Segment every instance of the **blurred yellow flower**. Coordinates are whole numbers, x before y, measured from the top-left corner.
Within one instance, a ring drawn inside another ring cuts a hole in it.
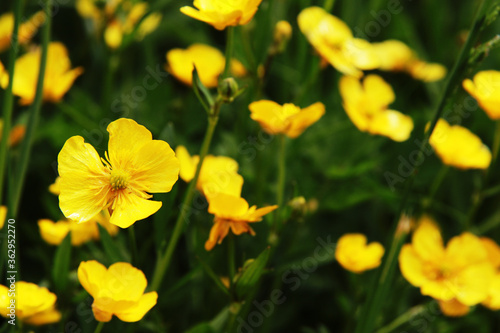
[[[373,242],[367,245],[367,239],[365,235],[361,234],[345,234],[338,241],[335,253],[335,258],[343,268],[355,273],[359,273],[378,267],[385,252],[383,246],[377,242]]]
[[[26,21],[21,23],[19,26],[18,35],[18,41],[20,45],[27,44],[36,33],[39,27],[44,23],[45,19],[45,14],[41,11],[39,11]],[[0,53],[10,48],[11,40],[13,32],[14,24],[14,15],[10,12],[4,14],[0,16]]]
[[[485,301],[482,302],[482,304],[490,309],[495,311],[500,309],[500,246],[493,240],[489,238],[485,237],[481,237],[481,241],[488,254],[488,258],[493,267],[496,269],[496,273],[490,286],[488,296]]]
[[[147,281],[143,272],[127,263],[121,262],[111,265],[108,269],[97,261],[91,260],[92,261],[81,262],[78,269],[78,278],[83,287],[94,299],[92,306],[93,313],[96,320],[102,322],[109,322],[114,314],[121,320],[127,322],[136,322],[142,319],[147,312],[157,303],[158,294],[155,292],[144,293],[147,286]]]
[[[59,174],[61,178],[59,201],[61,210],[67,218],[80,222],[88,221],[101,211],[106,209],[110,210],[111,217],[109,222],[122,228],[127,228],[135,222],[146,218],[160,209],[162,202],[148,200],[153,196],[148,193],[169,192],[177,180],[179,172],[179,163],[173,151],[165,141],[153,140],[151,132],[131,119],[122,118],[108,124],[109,140],[108,151],[105,155],[106,159],[102,159],[94,148],[80,136],[74,136],[67,140],[58,156]]]
[[[482,143],[479,137],[474,134],[464,127],[457,125],[450,126],[445,120],[439,119],[429,141],[430,144],[444,164],[461,169],[487,169],[491,162],[492,156],[488,147]]]
[[[148,34],[155,30],[159,25],[162,19],[162,15],[157,12],[153,12],[143,19],[144,15],[146,15],[148,10],[148,5],[145,1],[111,0],[105,1],[104,7],[99,6],[95,0],[76,0],[76,9],[82,17],[93,20],[95,30],[99,33],[104,28],[104,39],[108,47],[115,49],[119,48],[122,44],[123,38],[132,33],[138,24],[136,39],[141,40]]]
[[[3,205],[1,206],[0,207],[0,230],[2,229],[5,223],[7,212],[7,207]]]
[[[205,250],[211,251],[216,244],[220,244],[227,235],[230,228],[235,235],[239,235],[243,233],[255,234],[249,223],[257,222],[261,221],[263,216],[278,208],[278,205],[269,206],[257,209],[255,205],[250,207],[245,199],[238,196],[228,195],[223,193],[213,197],[210,201],[208,211],[215,216],[214,224],[210,232],[209,238],[205,244]]]
[[[204,160],[198,179],[196,186],[198,190],[204,194],[208,200],[215,195],[222,193],[235,196],[240,196],[242,187],[244,181],[242,176],[237,173],[238,167],[238,163],[230,157],[207,155]],[[176,155],[180,164],[180,176],[184,181],[189,182],[194,178],[199,159],[198,155],[191,156],[185,147],[181,145],[176,148]]]
[[[184,14],[198,20],[209,24],[219,30],[223,30],[228,26],[244,25],[250,22],[257,10],[262,0],[194,0],[193,5],[197,9],[187,6],[182,7],[180,11]]]
[[[273,37],[274,43],[279,44],[290,39],[292,35],[292,27],[290,23],[289,22],[285,20],[281,20],[276,23],[273,33]]]
[[[61,318],[61,313],[55,309],[55,304],[57,299],[56,295],[50,292],[47,288],[39,286],[35,284],[22,281],[15,282],[15,317],[25,323],[31,325],[44,325],[59,322]],[[8,308],[11,304],[12,299],[9,295],[9,286],[0,285],[0,314],[7,319],[12,310]]]
[[[87,222],[85,223],[80,223],[70,220],[61,220],[57,222],[47,219],[42,219],[37,222],[40,230],[41,236],[48,244],[55,245],[59,245],[70,231],[71,234],[71,244],[74,246],[79,246],[89,241],[99,239],[99,230],[97,224],[100,223],[112,237],[118,233],[118,227],[109,222],[109,215],[107,211],[103,211]]]
[[[387,40],[379,43],[373,43],[372,45],[380,60],[380,65],[379,69],[386,71],[405,71],[417,79],[427,82],[436,81],[442,79],[446,74],[446,68],[440,64],[432,63],[427,63],[419,59],[413,50],[410,49],[407,45],[400,41],[396,40]]]
[[[327,12],[323,8],[317,7],[310,7],[301,11],[298,17],[298,24],[300,29],[317,52],[334,67],[343,74],[359,77],[363,76],[362,70],[368,70],[378,68],[380,64],[380,59],[370,43],[368,41],[354,37],[351,30],[343,21]]]
[[[471,96],[475,98],[481,107],[493,121],[500,119],[500,71],[490,70],[478,72],[473,78],[473,80],[467,79],[463,80],[463,87]]]
[[[495,270],[488,258],[488,253],[480,239],[471,233],[465,232],[459,236],[453,237],[445,249],[440,232],[434,221],[424,215],[413,235],[411,244],[404,245],[399,256],[399,263],[402,274],[413,286],[420,287],[421,293],[442,301],[451,301],[455,299],[464,305],[471,306],[482,302],[488,297],[490,285],[494,278]]]
[[[208,88],[213,88],[218,86],[218,79],[224,70],[225,64],[225,56],[217,49],[208,45],[202,44],[194,44],[186,49],[182,49],[178,48],[170,50],[166,55],[167,64],[165,69],[169,72],[176,78],[187,85],[192,85],[192,77],[193,65],[196,66],[201,82]],[[231,59],[231,72],[236,76],[240,77],[246,75],[246,70],[242,64],[237,59]]]
[[[339,86],[341,95],[343,100],[343,106],[347,114],[356,127],[361,131],[373,134],[386,136],[395,141],[401,142],[408,139],[413,129],[413,121],[410,116],[405,115],[398,111],[388,109],[388,105],[392,103],[396,98],[391,86],[387,83],[378,75],[367,75],[362,84],[356,77],[345,76],[341,78]]]
[[[10,132],[9,137],[8,145],[11,147],[18,145],[22,140],[24,137],[26,130],[26,126],[22,124],[19,124],[12,127]],[[0,137],[2,136],[3,130],[3,121],[4,120],[0,119]]]
[[[262,128],[269,134],[283,134],[291,138],[295,138],[302,134],[307,128],[319,120],[325,114],[325,106],[320,102],[315,103],[303,109],[290,103],[286,103],[282,106],[270,100],[262,100],[251,103],[249,106],[251,113],[251,118],[259,123]]]
[[[83,73],[83,67],[78,67],[71,70],[71,64],[66,47],[61,42],[50,42],[48,49],[48,55],[44,80],[43,96],[43,100],[47,102],[57,102],[61,100],[66,92],[69,90],[76,78]],[[32,103],[35,98],[41,54],[41,49],[37,47],[16,60],[16,69],[13,81],[13,94],[19,96],[21,105],[27,105]],[[8,75],[2,75],[0,84],[4,89],[7,87],[9,79]]]

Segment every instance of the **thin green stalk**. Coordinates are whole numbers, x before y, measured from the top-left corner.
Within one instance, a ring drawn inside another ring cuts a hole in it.
[[[43,96],[43,86],[47,60],[48,50],[50,39],[52,16],[52,0],[46,0],[45,5],[45,22],[42,31],[42,37],[41,56],[35,98],[31,108],[25,136],[22,142],[18,172],[14,176],[14,188],[10,194],[9,209],[8,216],[16,216],[28,166],[34,135],[38,122]]]
[[[275,224],[274,228],[278,231],[281,226],[282,221],[281,220],[283,216],[283,206],[285,186],[286,172],[286,139],[285,135],[281,134],[279,140],[279,144],[278,177],[277,198],[277,202],[278,208],[275,214]]]
[[[389,255],[385,257],[381,267],[378,271],[377,282],[375,286],[370,290],[367,301],[362,310],[355,333],[371,333],[377,317],[386,301],[386,297],[392,280],[397,262],[397,256],[403,244],[406,237],[401,234],[398,230],[398,221],[395,221],[393,241],[389,251]],[[423,156],[425,147],[428,145],[429,139],[437,123],[443,112],[447,101],[458,84],[468,65],[468,58],[471,50],[478,36],[484,21],[483,9],[484,5],[484,0],[482,0],[478,8],[477,13],[467,39],[459,55],[447,80],[445,88],[435,112],[429,128],[424,137],[423,143],[420,148],[419,152],[419,156]],[[398,220],[406,210],[406,206],[413,186],[415,175],[418,174],[419,166],[417,166],[408,180],[398,216]]]
[[[105,323],[103,322],[99,322],[94,332],[95,333],[100,333]]]
[[[323,7],[324,8],[326,12],[331,12],[331,10],[332,10],[334,6],[335,0],[325,0]]]
[[[424,204],[424,208],[428,207],[433,204],[433,201],[438,189],[442,183],[448,172],[450,168],[447,165],[443,164],[440,170],[436,176],[433,182],[430,190],[429,195]]]
[[[493,145],[493,153],[491,165],[494,165],[497,159],[499,153],[500,147],[500,120],[497,120],[495,129]]]
[[[3,117],[3,131],[0,143],[0,203],[2,203],[3,195],[3,188],[7,154],[8,143],[12,120],[13,104],[13,95],[12,91],[13,85],[13,78],[15,74],[15,64],[19,45],[18,40],[18,32],[21,19],[23,1],[15,1],[14,10],[14,26],[11,41],[11,46],[9,54],[8,72],[10,77],[7,88],[4,95],[3,112],[2,119]]]
[[[227,78],[230,77],[231,61],[233,53],[234,43],[234,27],[228,27],[226,28],[227,36],[226,44],[225,57],[225,64],[223,78]]]
[[[389,333],[394,331],[398,328],[426,311],[428,305],[418,305],[411,308],[407,311],[399,316],[393,321],[389,324],[376,331],[375,333]]]
[[[133,263],[138,263],[138,252],[136,238],[134,225],[131,225],[128,229],[129,238],[131,249],[132,264]]]
[[[184,199],[182,204],[180,213],[175,224],[174,230],[171,236],[165,253],[158,258],[151,286],[151,289],[157,291],[161,284],[163,277],[169,266],[177,243],[183,231],[184,223],[187,218],[186,214],[190,211],[190,207],[194,196],[196,184],[198,180],[200,172],[204,159],[208,152],[215,128],[217,124],[219,110],[216,110],[214,117],[209,117],[208,127],[203,141],[199,156],[199,160],[194,177],[190,182]],[[220,108],[220,103],[216,102],[214,105],[215,108]]]

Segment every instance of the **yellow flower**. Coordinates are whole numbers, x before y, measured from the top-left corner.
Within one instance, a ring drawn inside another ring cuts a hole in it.
[[[500,119],[500,71],[489,70],[479,72],[474,76],[473,81],[469,79],[465,79],[463,82],[463,87],[471,96],[475,98],[481,107],[493,121]]]
[[[444,315],[451,317],[460,317],[468,314],[470,310],[469,306],[463,304],[457,300],[455,299],[451,299],[453,300],[445,301],[439,300],[438,302],[440,309]]]
[[[251,118],[259,123],[262,128],[269,134],[283,134],[291,138],[296,138],[306,130],[310,126],[319,120],[325,114],[325,106],[319,102],[313,104],[306,108],[302,109],[288,102],[282,106],[270,100],[261,100],[252,103],[248,106],[251,112]]]
[[[243,233],[255,234],[249,223],[257,222],[261,221],[263,216],[278,208],[278,205],[269,206],[257,209],[255,205],[250,207],[245,199],[237,196],[224,194],[220,194],[210,199],[208,211],[215,216],[214,220],[214,224],[210,232],[209,238],[205,244],[205,250],[211,251],[216,244],[220,244],[227,235],[230,228],[235,235],[239,235]]]
[[[91,240],[99,240],[99,231],[97,223],[101,224],[108,232],[112,237],[118,233],[118,227],[109,222],[109,215],[106,210],[94,216],[96,217],[85,223],[80,223],[70,220],[61,220],[56,222],[46,219],[42,219],[38,221],[38,224],[42,238],[48,243],[52,245],[59,245],[70,231],[71,234],[71,244],[74,246],[79,246]]]
[[[194,44],[184,50],[177,48],[169,51],[166,55],[167,64],[165,69],[169,72],[176,78],[187,85],[192,85],[192,77],[193,65],[196,66],[201,82],[208,88],[213,88],[218,86],[218,79],[224,70],[225,64],[225,57],[219,50],[210,46],[202,44]],[[243,76],[247,73],[244,67],[237,59],[232,59],[231,64],[231,72],[236,76]]]
[[[61,42],[50,42],[48,49],[48,55],[44,81],[43,100],[49,102],[57,102],[61,100],[66,92],[68,91],[77,77],[83,73],[83,67],[78,67],[70,70],[71,64],[66,47]],[[22,56],[16,60],[16,69],[13,81],[13,94],[19,96],[21,105],[27,105],[32,103],[35,97],[41,54],[41,49],[38,47]],[[0,84],[5,90],[8,84],[9,76],[3,75]]]
[[[400,41],[396,40],[388,40],[378,43],[373,43],[372,45],[380,60],[380,69],[387,71],[403,71],[407,72],[415,78],[427,82],[436,81],[442,79],[446,74],[446,68],[440,64],[432,63],[427,63],[419,59],[413,50],[410,49],[407,45]]]
[[[292,34],[292,27],[291,25],[288,21],[282,20],[276,23],[273,33],[273,37],[274,43],[279,45],[285,41],[287,41],[291,38]]]
[[[237,173],[238,167],[238,163],[230,157],[207,155],[204,160],[203,164],[201,168],[196,187],[201,192],[209,199],[215,195],[222,193],[235,196],[240,196],[242,187],[244,181],[242,176]],[[190,156],[186,148],[180,145],[176,149],[176,155],[180,164],[180,176],[184,181],[189,182],[194,178],[199,159],[199,155]]]
[[[18,36],[18,43],[21,45],[27,44],[35,34],[40,26],[44,23],[45,19],[45,15],[41,10],[33,15],[30,19],[24,22],[19,25]],[[4,51],[10,47],[13,32],[14,24],[14,15],[11,13],[6,13],[0,16],[0,52]]]
[[[331,65],[344,74],[359,77],[363,76],[362,70],[376,69],[380,64],[380,59],[370,43],[365,40],[353,37],[352,31],[343,21],[327,12],[323,8],[317,7],[310,7],[301,11],[298,17],[298,24],[301,31],[305,35],[309,42],[323,58],[327,60]]]
[[[211,25],[218,30],[223,30],[228,26],[244,25],[250,22],[257,10],[262,0],[194,0],[193,4],[198,10],[194,9],[193,7],[185,6],[180,9],[182,13],[193,18]]]
[[[345,234],[338,241],[335,253],[335,258],[343,268],[355,273],[359,273],[378,267],[384,254],[384,248],[379,242],[373,242],[367,245],[367,239],[365,235],[361,234]]]
[[[141,125],[130,119],[121,118],[108,125],[109,139],[108,151],[105,160],[101,158],[95,149],[80,136],[74,136],[67,140],[58,157],[60,181],[60,190],[59,201],[61,210],[67,218],[80,222],[88,221],[101,211],[108,208],[111,213],[110,223],[125,229],[135,222],[146,218],[160,209],[162,202],[148,200],[153,196],[148,193],[169,192],[178,178],[179,168],[179,163],[168,143],[160,140],[153,140],[151,132]]]
[[[461,169],[486,169],[489,167],[492,157],[491,153],[488,147],[482,143],[479,137],[478,137],[467,129],[458,125],[450,126],[444,119],[439,119],[429,141],[430,144],[444,164]]]
[[[5,318],[10,319],[11,309],[7,308],[13,304],[15,304],[15,317],[27,324],[35,326],[59,322],[61,318],[61,313],[55,309],[55,304],[57,299],[56,295],[50,292],[47,288],[39,286],[35,284],[22,281],[15,282],[15,303],[12,304],[12,299],[9,295],[9,290],[10,286],[6,286],[0,285],[0,314]]]
[[[136,322],[142,319],[147,312],[157,303],[158,294],[155,292],[144,293],[147,286],[147,281],[143,272],[127,263],[120,262],[111,265],[108,269],[97,261],[91,260],[92,261],[81,262],[78,269],[78,278],[83,287],[94,299],[92,306],[93,313],[96,320],[102,322],[109,322],[114,314],[121,320],[127,322]]]
[[[413,129],[413,122],[410,116],[405,115],[398,111],[388,109],[388,105],[394,101],[395,96],[391,86],[387,83],[378,75],[368,75],[362,83],[354,77],[345,76],[340,79],[340,91],[343,101],[343,106],[347,114],[356,127],[361,131],[373,134],[386,136],[395,141],[401,142],[408,139]]]
[[[445,249],[439,229],[429,217],[425,216],[420,220],[420,224],[413,235],[411,244],[404,245],[399,256],[399,263],[402,274],[413,286],[420,287],[421,293],[442,301],[450,301],[454,299],[467,306],[475,305],[483,301],[488,297],[490,284],[493,279],[495,271],[488,259],[488,253],[480,239],[471,233],[465,232],[459,236],[453,237]]]

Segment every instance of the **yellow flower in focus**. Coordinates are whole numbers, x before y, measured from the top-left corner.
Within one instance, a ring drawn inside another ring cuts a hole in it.
[[[197,9],[187,6],[182,7],[180,11],[184,14],[193,18],[211,25],[218,30],[223,30],[228,26],[244,25],[250,22],[257,10],[262,0],[194,0],[193,5]]]
[[[107,159],[102,159],[94,148],[80,136],[74,136],[67,140],[58,157],[58,169],[60,177],[60,188],[59,203],[62,211],[67,218],[80,222],[84,222],[91,219],[104,209],[108,209],[111,215],[110,222],[122,228],[126,228],[139,220],[145,219],[160,209],[162,202],[148,200],[153,196],[148,193],[158,193],[169,192],[177,180],[179,172],[179,163],[168,143],[160,140],[153,140],[151,132],[131,119],[122,118],[108,124],[109,140],[108,151],[105,155]]]
[[[208,200],[215,195],[222,193],[239,197],[241,193],[242,186],[244,181],[242,176],[237,173],[238,167],[238,163],[230,157],[207,155],[204,160],[203,164],[201,168],[196,187],[199,191],[203,193]],[[176,149],[176,155],[180,164],[180,176],[184,181],[189,182],[194,178],[199,159],[198,155],[191,156],[185,147],[180,145]]]
[[[443,78],[446,74],[446,68],[440,64],[432,63],[427,63],[419,59],[413,50],[410,49],[407,45],[400,41],[396,40],[387,40],[379,43],[373,43],[372,45],[380,60],[380,65],[379,69],[386,71],[405,71],[417,79],[427,82],[437,81]]]
[[[97,321],[104,322],[109,322],[114,314],[121,320],[125,322],[136,322],[142,319],[147,312],[157,303],[158,294],[155,292],[144,293],[147,286],[147,281],[143,272],[127,263],[120,262],[111,265],[108,269],[97,261],[91,260],[92,261],[81,262],[78,269],[78,278],[83,287],[94,299],[92,306],[92,310]]]
[[[327,12],[323,8],[317,7],[310,7],[301,11],[298,17],[298,24],[300,29],[317,52],[334,67],[343,74],[359,77],[363,76],[362,70],[368,70],[378,68],[380,64],[380,59],[370,43],[365,40],[353,37],[352,31],[343,21]]]
[[[479,72],[474,76],[473,80],[467,79],[463,80],[463,87],[471,96],[475,98],[481,107],[493,121],[500,119],[500,71],[489,70]]]
[[[388,109],[388,105],[395,101],[395,96],[391,86],[387,83],[378,75],[367,75],[362,84],[356,77],[345,76],[341,78],[339,86],[341,95],[343,100],[343,106],[347,114],[356,127],[361,131],[373,134],[386,136],[395,141],[401,142],[408,139],[413,129],[413,121],[410,116],[405,115],[398,111]]]
[[[451,299],[453,300],[445,301],[439,300],[438,302],[440,309],[444,315],[451,317],[459,317],[464,316],[468,314],[470,310],[470,307],[461,303],[457,300],[455,299]]]
[[[23,22],[19,25],[18,36],[18,43],[21,45],[27,44],[36,33],[39,27],[44,23],[45,19],[45,15],[41,10],[33,15],[30,19],[25,22]],[[10,48],[14,25],[14,15],[11,13],[6,13],[0,16],[0,53]]]
[[[0,230],[2,229],[5,223],[7,212],[7,207],[2,205],[1,207],[0,205]]]
[[[99,230],[97,224],[100,223],[112,237],[118,233],[118,227],[109,222],[109,215],[105,210],[94,217],[94,218],[89,221],[81,224],[71,220],[61,220],[56,222],[46,219],[39,220],[38,224],[42,238],[49,244],[54,245],[59,245],[70,231],[71,234],[71,244],[74,246],[79,246],[89,241],[99,239]]]
[[[377,242],[373,242],[367,245],[367,239],[365,235],[361,234],[345,234],[338,241],[335,253],[335,258],[343,268],[355,273],[359,273],[378,267],[385,252],[383,246]]]
[[[444,164],[460,169],[487,169],[491,162],[492,156],[488,147],[482,143],[479,137],[474,134],[464,127],[457,125],[450,126],[445,120],[439,119],[429,141],[430,144]]]
[[[419,225],[413,234],[412,243],[404,245],[399,256],[399,263],[402,274],[413,286],[420,287],[421,294],[430,296],[441,301],[450,301],[454,299],[464,305],[471,306],[482,302],[488,297],[490,285],[493,280],[495,271],[488,258],[488,253],[480,239],[471,233],[465,232],[459,236],[453,237],[445,248],[439,229],[429,217],[425,216],[420,220]]]
[[[71,70],[71,64],[66,47],[61,42],[50,42],[48,49],[48,54],[44,81],[43,96],[43,100],[47,102],[57,102],[61,100],[66,92],[69,90],[76,78],[83,73],[83,67],[78,67]],[[21,105],[27,105],[32,103],[35,98],[41,54],[41,49],[38,47],[18,58],[15,63],[16,69],[13,81],[13,94],[19,96]],[[5,89],[8,84],[9,76],[3,75],[0,84]]]
[[[307,128],[319,120],[325,114],[325,105],[319,102],[313,104],[306,108],[302,109],[288,102],[282,106],[270,100],[261,100],[252,103],[248,106],[251,112],[251,118],[259,123],[262,128],[268,133],[274,135],[279,134],[283,134],[291,138],[295,138],[302,134]]]
[[[224,70],[225,64],[225,56],[217,49],[208,45],[202,44],[194,44],[186,49],[173,49],[166,53],[166,58],[167,62],[166,69],[169,72],[176,78],[187,85],[192,85],[192,72],[195,65],[201,81],[206,87],[213,88],[218,86],[218,79]],[[236,76],[240,77],[245,75],[246,71],[243,65],[237,59],[231,59],[231,72]]]
[[[257,222],[261,221],[263,216],[278,208],[278,205],[269,206],[257,209],[255,205],[250,207],[245,199],[238,196],[228,195],[222,193],[212,198],[209,202],[208,212],[215,215],[214,224],[210,232],[209,238],[205,244],[205,249],[210,252],[216,244],[220,244],[227,235],[230,228],[235,235],[239,235],[243,233],[255,234],[249,223]]]
[[[15,282],[15,317],[25,323],[31,325],[44,325],[59,322],[61,318],[61,313],[55,309],[55,304],[57,299],[56,295],[50,292],[47,288],[39,286],[35,284],[22,281]],[[10,319],[11,309],[7,308],[12,305],[9,295],[9,286],[0,285],[0,315],[6,318]]]

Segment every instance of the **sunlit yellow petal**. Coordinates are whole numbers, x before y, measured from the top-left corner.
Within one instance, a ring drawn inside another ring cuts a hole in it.
[[[325,111],[325,107],[323,103],[318,102],[308,107],[303,109],[298,113],[289,117],[290,124],[285,133],[288,137],[292,138],[296,138],[305,131],[308,127],[316,122],[324,115]]]
[[[162,207],[162,202],[158,201],[148,200],[131,193],[125,193],[123,192],[118,194],[118,195],[114,200],[113,212],[109,222],[122,228],[127,228],[137,221],[144,219],[157,212]]]
[[[81,262],[78,268],[78,278],[83,287],[91,296],[96,297],[98,296],[102,284],[104,280],[103,279],[106,274],[107,270],[105,266],[94,260],[89,260],[91,261]]]
[[[116,316],[121,320],[127,322],[136,322],[142,319],[149,310],[156,305],[158,296],[157,292],[150,292],[145,294],[140,297],[139,301],[125,311],[116,313]]]
[[[392,110],[387,110],[374,116],[372,122],[369,127],[369,132],[373,134],[377,134],[382,135],[388,137],[393,140],[399,142],[405,141],[409,138],[414,127],[412,118],[398,111]]]

